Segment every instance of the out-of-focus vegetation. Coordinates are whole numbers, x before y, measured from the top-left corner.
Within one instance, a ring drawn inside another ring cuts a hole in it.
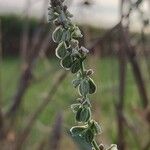
[[[0,16],[2,32],[2,45],[3,55],[6,56],[18,56],[20,53],[20,39],[21,41],[24,26],[27,22],[27,20],[18,16],[12,15],[3,15],[5,16]],[[107,30],[102,28],[95,28],[87,25],[83,25],[79,27],[81,28],[83,32],[85,31],[86,33],[85,38],[86,36],[90,37],[90,43],[104,34]],[[40,25],[39,20],[38,20],[34,18],[28,18],[28,24],[29,30],[28,28],[29,35],[28,39],[29,43],[32,42],[32,37],[35,31],[35,29]],[[101,55],[115,55],[113,51],[114,51],[114,49],[108,48],[108,43],[110,43],[114,41],[116,35],[114,35],[114,36],[106,41],[105,40],[105,45],[104,43],[105,48],[101,50]],[[54,49],[55,45],[52,43],[46,50],[48,55],[50,56],[54,56],[54,52],[50,50],[53,49]],[[44,28],[43,33],[43,37],[51,30],[52,26],[51,26],[47,24]],[[141,38],[141,37],[140,33],[132,33],[131,36],[134,37],[134,40],[137,40]],[[149,45],[150,35],[146,33],[145,38],[145,44],[148,45]],[[81,39],[81,43],[84,43],[83,40],[84,39]]]
[[[93,61],[93,57],[90,57],[87,65],[95,67],[96,72],[94,77],[98,85],[98,90],[94,97],[92,97],[93,101],[93,106],[94,118],[101,123],[103,129],[102,138],[100,135],[100,142],[103,138],[104,143],[115,143],[117,133],[115,113],[115,109],[114,105],[118,99],[118,91],[119,93],[118,84],[119,84],[118,77],[118,61],[116,57],[111,57],[103,58],[99,60]],[[40,140],[45,136],[49,136],[48,131],[51,130],[51,126],[53,123],[57,113],[60,111],[62,112],[64,120],[64,127],[69,128],[74,122],[73,115],[68,107],[75,99],[75,93],[70,82],[72,78],[70,74],[64,81],[57,92],[55,96],[44,111],[40,116],[36,123],[28,141],[28,144],[26,144],[26,149],[36,149]],[[144,137],[146,140],[146,131],[148,127],[143,123],[145,127],[141,129],[143,116],[139,114],[139,110],[137,110],[141,104],[141,102],[134,78],[131,69],[130,65],[128,63],[127,72],[126,84],[125,97],[125,115],[131,125],[136,126],[136,133],[138,137],[135,140],[130,133],[130,128],[126,128],[126,134],[125,134],[127,142],[132,150],[138,150],[139,148],[137,139],[139,140],[144,142]],[[50,71],[48,75],[42,80],[38,82],[33,80],[33,84],[28,90],[24,97],[22,108],[19,112],[19,115],[16,124],[16,130],[20,130],[24,125],[28,116],[36,109],[47,92],[51,87],[53,80],[54,76],[57,76],[59,68],[58,62],[54,59],[49,59],[49,65]],[[7,106],[11,103],[11,99],[16,89],[17,82],[19,78],[20,74],[20,60],[15,58],[8,58],[3,60],[2,69],[2,81],[3,93],[5,101],[2,102],[5,107],[3,108],[7,110]],[[61,141],[62,149],[70,150],[68,149],[76,150],[76,147],[66,134],[64,134]],[[46,65],[43,61],[39,60],[35,66],[34,73],[37,78],[44,74]],[[145,80],[149,79],[148,78],[147,73],[145,69],[145,62],[141,59],[141,66],[145,76]],[[147,88],[148,90],[150,87],[147,81]],[[69,147],[67,149],[65,145],[69,145]]]
[[[27,15],[33,9],[29,8],[30,3],[27,2],[25,12],[21,18],[13,15],[0,16],[0,150],[21,150],[21,148],[27,150],[48,150],[46,149],[61,150],[92,150],[79,139],[72,137],[67,132],[74,123],[74,117],[69,107],[74,102],[77,95],[71,84],[72,79],[72,75],[63,76],[61,68],[58,60],[54,58],[55,49],[56,45],[51,41],[51,32],[54,27],[47,23],[44,15],[47,8],[47,3],[43,9],[42,18],[38,20]],[[150,111],[149,107],[150,71],[150,35],[146,32],[149,24],[148,19],[141,7],[142,0],[132,1],[133,4],[129,3],[130,1],[121,0],[119,8],[120,12],[120,21],[109,29],[96,28],[86,25],[80,25],[85,39],[81,39],[80,43],[89,49],[91,54],[87,61],[88,68],[94,68],[95,73],[93,77],[98,86],[97,92],[94,96],[90,97],[92,101],[92,110],[94,119],[98,121],[102,127],[102,135],[99,136],[98,142],[108,145],[112,143],[118,144],[119,150],[148,150],[150,146],[149,135]],[[140,17],[139,22],[141,25],[141,31],[134,33],[130,31],[130,21],[133,22],[131,17],[135,11],[139,11]],[[91,0],[85,0],[81,3],[89,7]],[[147,24],[141,24],[146,18]],[[57,145],[53,148],[53,144]]]
[[[3,54],[6,55],[12,55],[10,56],[15,55],[13,56],[18,55],[20,46],[20,41],[24,25],[26,22],[26,20],[21,18],[21,17],[13,15],[9,15],[7,16],[0,16],[2,32],[3,33],[2,44]],[[30,19],[29,22],[29,29],[30,37],[33,33],[33,30],[37,27],[38,23],[39,22],[35,19]]]

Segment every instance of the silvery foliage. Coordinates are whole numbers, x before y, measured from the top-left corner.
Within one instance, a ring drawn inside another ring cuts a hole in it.
[[[89,53],[89,50],[82,46],[80,48],[78,39],[82,37],[83,36],[79,27],[72,23],[71,19],[73,16],[68,10],[66,5],[63,4],[64,0],[51,0],[50,5],[48,9],[48,20],[49,22],[54,24],[56,27],[52,35],[52,38],[54,42],[58,44],[58,45],[55,51],[56,56],[60,59],[60,64],[64,69],[69,70],[72,72],[70,73],[76,74],[76,78],[72,81],[74,88],[78,89],[78,92],[80,97],[78,98],[77,99],[77,103],[71,105],[72,110],[75,115],[75,119],[80,125],[75,126],[70,129],[72,136],[80,136],[84,138],[88,143],[92,144],[93,148],[93,150],[100,150],[100,148],[96,142],[95,137],[97,135],[101,133],[101,128],[99,124],[94,120],[92,119],[91,110],[91,106],[90,101],[88,97],[88,95],[93,94],[96,92],[96,86],[94,82],[91,78],[92,73],[93,75],[93,70],[91,69],[87,70],[84,66],[84,62],[88,53]],[[113,149],[111,150],[118,150],[112,147]]]

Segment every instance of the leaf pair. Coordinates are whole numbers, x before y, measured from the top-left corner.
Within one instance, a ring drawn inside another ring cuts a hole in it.
[[[56,56],[60,59],[62,59],[66,56],[67,52],[67,47],[65,43],[66,42],[61,42],[58,46],[55,51]]]
[[[80,81],[79,90],[80,95],[85,96],[88,94],[92,94],[96,92],[96,86],[94,82],[91,78],[87,78],[89,79],[84,79]]]
[[[101,128],[99,124],[95,121],[93,120],[91,124],[90,128],[93,132],[95,134],[100,134],[101,132]]]
[[[71,33],[72,38],[81,38],[83,36],[80,29],[76,26],[74,26],[72,34]]]
[[[71,128],[70,131],[73,136],[79,136],[77,135],[81,136],[84,132],[86,130],[87,126],[75,126]]]
[[[52,35],[53,40],[55,43],[59,43],[63,41],[69,41],[71,39],[71,35],[69,30],[66,30],[64,29],[60,26],[56,28]]]
[[[89,129],[85,132],[84,137],[87,143],[92,143],[94,139],[94,134],[91,129]]]
[[[89,83],[87,79],[82,79],[84,80],[81,80],[79,87],[78,91],[79,89],[79,93],[80,95],[85,97],[89,92],[89,88],[90,89]]]
[[[81,106],[81,104],[79,103],[75,104],[72,104],[71,107],[72,111],[75,113],[78,111]]]
[[[81,66],[81,64],[80,59],[76,59],[70,69],[71,69],[71,71],[73,74],[78,72],[80,70]]]
[[[66,69],[70,69],[73,63],[73,59],[70,53],[68,53],[61,61],[60,63],[62,67]]]
[[[76,121],[81,122],[88,122],[90,120],[91,116],[91,111],[89,107],[80,107],[77,112],[76,115]]]
[[[74,136],[80,136],[84,137],[87,143],[92,143],[92,142],[94,139],[94,134],[91,130],[86,127],[88,126],[75,126],[71,128],[70,131],[73,137]]]

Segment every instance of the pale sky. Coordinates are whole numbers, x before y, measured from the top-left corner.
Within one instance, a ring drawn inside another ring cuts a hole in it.
[[[95,4],[93,3],[92,7],[88,8],[84,8],[78,7],[81,0],[69,0],[72,1],[72,5],[70,6],[70,10],[74,15],[74,20],[80,23],[87,23],[93,25],[97,27],[111,27],[117,23],[119,19],[119,1],[121,0],[90,0],[96,3]],[[42,16],[42,12],[44,5],[44,0],[0,0],[0,13],[8,13],[23,14],[27,3],[27,1],[31,1],[30,8],[29,8],[31,17],[32,16],[36,16],[40,17]],[[137,20],[138,16],[135,12],[133,19],[132,24],[133,22],[133,28],[138,28],[139,26],[138,22]],[[148,15],[149,11],[148,13],[149,10],[148,3],[146,3],[142,6],[147,13]],[[148,0],[147,0],[147,2],[150,1]]]

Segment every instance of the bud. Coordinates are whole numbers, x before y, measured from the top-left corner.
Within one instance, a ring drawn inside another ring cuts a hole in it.
[[[95,72],[91,69],[90,69],[86,71],[86,75],[89,76],[93,74]]]
[[[99,147],[100,150],[104,150],[104,145],[102,144],[100,144]]]
[[[66,6],[67,5],[63,6],[63,10],[65,13],[68,7]]]
[[[71,38],[70,44],[72,48],[76,48],[77,47],[79,43],[78,40],[72,39]]]
[[[82,46],[81,46],[80,50],[84,53],[86,54],[89,53],[89,50]]]
[[[75,114],[77,112],[81,105],[82,104],[78,103],[76,104],[72,104],[71,107],[72,110]]]
[[[72,33],[72,38],[81,38],[83,36],[80,30],[76,25],[73,30],[74,30]]]
[[[82,104],[84,101],[84,99],[78,98],[77,97],[77,101]]]
[[[107,150],[118,150],[118,149],[116,144],[112,144]]]
[[[101,128],[97,122],[95,121],[93,121],[90,128],[91,128],[91,129],[94,133],[95,134],[100,134],[101,132]]]
[[[54,20],[54,24],[57,26],[60,26],[61,24],[61,22],[57,19],[58,20]]]

